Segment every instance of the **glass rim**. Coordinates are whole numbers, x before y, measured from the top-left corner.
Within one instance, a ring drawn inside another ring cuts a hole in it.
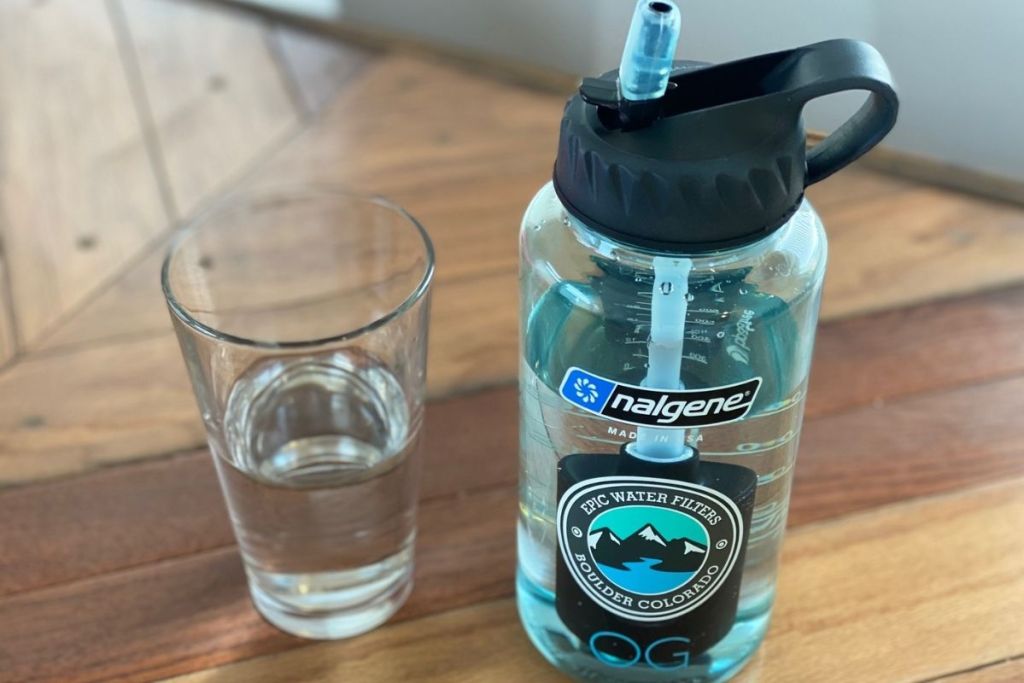
[[[170,312],[186,326],[216,341],[256,348],[276,350],[312,348],[355,339],[376,329],[399,317],[417,303],[428,291],[435,272],[435,252],[432,240],[420,222],[401,206],[381,195],[360,193],[335,186],[321,184],[281,186],[269,191],[251,190],[223,197],[204,209],[174,233],[162,262],[160,278],[162,291]],[[361,326],[335,335],[305,340],[274,341],[246,337],[219,330],[196,319],[176,297],[170,281],[170,263],[188,238],[199,233],[205,227],[209,227],[217,216],[244,208],[246,202],[273,202],[290,199],[310,199],[314,198],[343,198],[368,203],[386,209],[403,218],[420,235],[426,258],[423,274],[418,283],[400,304],[392,308],[385,314]]]

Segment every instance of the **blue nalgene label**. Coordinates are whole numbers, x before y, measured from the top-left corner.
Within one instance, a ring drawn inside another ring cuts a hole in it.
[[[567,371],[561,384],[559,393],[566,400],[587,412],[634,425],[667,428],[694,427],[721,424],[741,419],[747,414],[755,399],[762,382],[760,377],[731,385],[691,390],[667,390],[653,389],[615,382],[595,375],[574,366]]]

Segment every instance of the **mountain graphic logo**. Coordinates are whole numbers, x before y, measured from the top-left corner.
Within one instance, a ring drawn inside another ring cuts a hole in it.
[[[690,581],[703,565],[708,555],[708,535],[703,525],[691,516],[681,511],[652,506],[635,505],[616,508],[599,515],[594,519],[587,536],[587,543],[594,561],[602,574],[612,583],[622,589],[638,595],[659,595],[677,590]]]
[[[735,501],[723,492],[695,482],[629,475],[586,477],[565,488],[560,480],[556,521],[558,553],[555,594],[560,610],[591,613],[588,604],[618,618],[651,624],[671,621],[708,603],[729,578],[741,557],[745,542],[744,517]],[[756,477],[751,473],[751,487]]]

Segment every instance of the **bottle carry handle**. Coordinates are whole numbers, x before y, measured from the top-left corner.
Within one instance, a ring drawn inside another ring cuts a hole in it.
[[[864,90],[869,92],[867,101],[845,122],[823,140],[808,150],[806,186],[817,183],[854,161],[872,148],[885,137],[895,124],[899,106],[890,71],[878,51],[868,43],[852,40],[832,40],[793,50],[793,56],[780,66],[784,71],[779,74],[789,81],[781,93],[791,94],[798,107],[798,115],[810,100],[844,91]]]
[[[580,90],[582,100],[598,108],[600,119],[607,128],[628,131],[644,128],[663,118],[694,114],[712,116],[717,111],[741,107],[752,117],[777,117],[798,121],[807,103],[817,98],[845,91],[865,90],[870,94],[864,105],[837,129],[808,151],[805,187],[821,181],[857,159],[881,141],[895,125],[899,105],[889,69],[877,50],[865,42],[847,39],[836,39],[793,49],[715,65],[690,64],[673,71],[666,94],[657,100],[630,102],[619,98],[616,71],[602,77],[583,79]]]

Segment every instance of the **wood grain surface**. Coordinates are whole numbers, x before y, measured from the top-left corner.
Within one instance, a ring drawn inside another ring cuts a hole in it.
[[[959,673],[935,679],[944,683],[1018,683],[1024,679],[1024,658],[1017,656],[1011,659],[1002,660],[973,667]]]
[[[3,246],[10,288],[3,298],[13,301],[20,341],[28,344],[82,302],[124,262],[146,246],[163,227],[166,220],[115,35],[102,0],[43,3],[24,0],[0,3],[0,84],[0,203],[3,207]]]
[[[199,447],[205,437],[175,337],[168,335],[127,337],[123,340],[30,358],[0,375],[0,486],[96,469],[113,463]],[[484,290],[515,293],[516,275],[511,273],[459,282],[438,283],[433,305],[429,389],[434,397],[508,381],[516,362],[516,339],[501,336],[506,328],[515,325],[516,311],[508,306],[482,307],[478,304]]]
[[[18,521],[6,528],[0,564],[0,596],[19,593],[233,544],[210,455],[205,449],[119,467],[102,469],[84,477],[68,478],[0,491],[0,518]],[[515,481],[517,436],[515,420],[516,396],[509,388],[431,401],[426,418],[421,498],[425,501],[511,485]],[[461,428],[467,417],[473,420],[474,430]],[[86,509],[90,512],[85,519],[80,512]]]
[[[175,339],[168,333],[154,336],[125,335],[123,340],[40,354],[0,375],[0,485],[91,470],[104,464],[199,447],[204,438]],[[1016,287],[987,294],[962,297],[822,325],[819,332],[806,413],[812,418],[859,406],[884,417],[887,403],[900,397],[983,382],[1024,372],[1024,288]],[[482,306],[479,299],[491,291],[514,297],[516,285],[514,273],[438,283],[433,314],[430,386],[432,395],[508,383],[515,375],[517,351],[516,314],[512,306]],[[1010,419],[1017,404],[1011,400],[990,414]],[[159,298],[152,304],[164,327],[169,325]],[[98,387],[105,392],[102,403],[93,399]],[[914,440],[905,442],[912,451]]]
[[[447,306],[445,288],[452,282],[455,309],[487,315],[492,308],[507,316],[478,331],[492,333],[491,341],[505,340],[506,349],[516,346],[515,280],[517,265],[516,240],[521,213],[530,196],[547,179],[556,131],[550,117],[558,118],[562,99],[521,88],[498,90],[492,82],[445,67],[403,58],[384,58],[351,74],[342,93],[310,128],[268,161],[242,189],[256,192],[277,189],[285,177],[291,185],[312,182],[386,195],[400,203],[429,228],[438,259],[435,295],[435,331],[444,332],[436,313]],[[45,341],[44,348],[70,350],[76,346],[149,335],[171,334],[159,282],[159,268],[167,242],[155,246],[147,258],[135,264]],[[492,111],[525,111],[507,123],[483,113],[453,122],[447,102],[493,98]],[[358,105],[367,101],[389,102],[389,116]],[[514,360],[498,364],[504,379],[511,379],[516,368]],[[431,376],[444,375],[444,362],[432,357]],[[487,294],[503,297],[500,307],[484,299]],[[476,290],[476,296],[466,298],[466,287]],[[431,92],[430,107],[419,103]],[[418,84],[412,91],[404,85],[411,80]],[[495,165],[495,158],[513,160]],[[480,276],[479,287],[471,281]]]
[[[178,216],[188,216],[201,201],[236,177],[267,149],[296,129],[299,113],[267,43],[263,20],[203,3],[168,0],[115,0],[123,6],[132,45],[145,86],[145,94],[158,137]]]
[[[1024,651],[1024,631],[1019,628],[1024,599],[1024,537],[1015,532],[1024,517],[1024,480],[1016,479],[1003,484],[914,503],[895,505],[790,532],[785,546],[779,579],[777,608],[769,634],[759,654],[737,681],[874,683],[880,680],[922,681],[959,669],[964,661],[996,661]],[[243,681],[257,683],[278,681],[348,679],[370,683],[410,679],[429,681],[565,681],[534,652],[520,626],[511,600],[499,600],[389,627],[350,642],[320,644],[175,679],[187,683]],[[985,567],[977,572],[963,572],[963,552]],[[987,541],[990,534],[999,534],[1007,543],[997,546]]]
[[[391,41],[346,44],[208,3],[164,0],[11,0],[0,10],[0,410],[0,681],[144,681],[179,675],[187,682],[307,680],[488,682],[563,680],[528,643],[512,604],[517,494],[517,231],[522,209],[549,175],[564,97],[477,64],[461,65]],[[853,167],[808,191],[829,227],[831,261],[795,479],[775,617],[767,642],[737,681],[1006,682],[1024,679],[1024,535],[1024,439],[1020,417],[1024,387],[1024,210]],[[162,300],[157,273],[172,228],[236,191],[268,191],[285,184],[324,183],[392,197],[431,231],[438,254],[431,333],[429,394],[414,595],[390,625],[348,642],[311,644],[273,630],[253,610],[194,402]]]
[[[838,317],[888,308],[950,295],[982,290],[1020,281],[1024,273],[1024,263],[1016,256],[1024,251],[1024,214],[1020,207],[985,200],[924,186],[919,186],[895,195],[884,195],[847,204],[826,215],[830,244],[830,274],[826,281],[823,301],[829,314]]]
[[[316,182],[387,194],[409,208],[430,230],[439,254],[430,356],[431,395],[513,381],[517,366],[516,260],[515,243],[520,213],[533,192],[548,177],[562,97],[487,79],[438,62],[388,54],[371,57],[339,75],[345,85],[300,134],[255,167],[241,186],[256,191],[275,188],[283,177],[292,182]],[[129,264],[106,287],[42,340],[30,374],[39,388],[26,393],[7,415],[0,414],[0,482],[83,471],[97,464],[196,447],[202,437],[181,372],[157,280],[165,240]],[[947,322],[925,311],[909,322],[900,311],[889,319],[891,330],[872,341],[852,337],[845,347],[849,361],[835,376],[815,373],[815,387],[838,382],[866,403],[889,395],[885,383],[911,391],[927,388],[933,376],[950,373],[967,379],[1019,363],[1015,324],[1000,317],[1015,315],[1012,302],[975,308],[983,298],[966,302]],[[916,184],[854,169],[813,189],[812,197],[821,206],[834,240],[828,286],[875,292],[881,285],[864,287],[866,267],[880,283],[901,280],[921,253],[907,251],[902,226],[885,222],[898,212],[879,209],[879,221],[846,219],[865,205],[902,206],[909,196],[920,202],[933,191]],[[968,265],[952,263],[959,253],[947,243],[938,258],[951,260],[945,279],[922,274],[923,281],[886,296],[887,308],[982,287]],[[942,206],[959,206],[960,225],[987,255],[982,260],[1000,270],[996,260],[1014,258],[988,222],[969,220],[977,200],[942,193]],[[327,88],[317,73],[318,48],[306,48],[305,57],[294,56],[287,71],[312,90]],[[874,298],[851,304],[848,296],[827,290],[822,318],[827,320],[878,307]],[[206,108],[258,106],[218,92],[204,94],[191,117],[204,120]],[[133,361],[114,369],[95,360],[146,347],[145,372]],[[158,17],[186,12],[185,26],[200,24],[195,5],[170,8],[158,0],[150,0]],[[88,388],[102,386],[122,412],[98,415]],[[955,358],[960,347],[991,335],[991,352]],[[203,73],[240,68],[217,52],[207,55]],[[897,358],[883,353],[884,373],[861,372],[883,346],[900,352]],[[947,215],[938,211],[936,221],[921,219],[921,234],[944,234]],[[920,367],[906,360],[918,351],[934,364],[900,377],[901,367]],[[168,390],[159,409],[132,398],[136,389],[149,396]],[[230,30],[251,47],[258,24]],[[178,66],[174,78],[202,81],[198,71]],[[884,260],[872,259],[863,246],[835,246],[840,238],[884,253]],[[448,102],[483,101],[481,106],[453,111]],[[224,32],[233,15],[217,15],[215,32]],[[146,23],[145,3],[128,13]],[[66,406],[49,406],[53,394],[67,397]],[[929,334],[915,334],[910,325],[925,326]],[[388,103],[381,108],[365,107],[366,101]],[[209,125],[225,125],[218,113]]]
[[[841,511],[859,510],[900,499],[930,494],[1018,475],[1024,465],[1024,432],[1020,428],[1018,397],[1024,389],[1024,376],[989,383],[916,396],[815,419],[807,419],[802,437],[800,463],[795,472],[791,514],[808,519],[819,519]]]
[[[134,339],[154,338],[160,336],[171,337],[173,334],[160,283],[160,269],[169,245],[169,238],[164,238],[151,246],[149,250],[134,261],[126,264],[120,274],[87,302],[73,312],[53,331],[39,339],[35,346],[39,356],[51,355],[54,350],[66,355],[86,348]]]
[[[878,404],[899,396],[976,382],[1021,372],[1024,368],[1024,287],[1013,286],[977,295],[965,295],[855,318],[833,321],[822,325],[816,341],[815,362],[811,375],[807,415],[820,415],[854,405]]]
[[[94,680],[132,674],[109,663],[144,659],[146,675],[166,675],[296,646],[300,642],[275,634],[250,607],[207,454],[200,452],[155,463],[145,462],[76,479],[19,488],[0,494],[0,515],[24,521],[9,537],[12,558],[2,566],[8,598],[0,601],[0,615],[21,614],[18,620],[0,618],[0,639],[18,643],[13,671],[41,670],[51,679]],[[870,406],[807,419],[790,514],[792,526],[839,517],[880,505],[1024,475],[1023,438],[1012,417],[985,410],[984,406],[1009,405],[1024,387],[1024,379],[1014,378],[896,398],[883,410]],[[501,388],[432,403],[429,409],[416,597],[398,619],[448,610],[474,601],[510,595],[515,554],[511,528],[515,513],[515,391]],[[70,644],[90,629],[102,630],[104,646],[56,661],[46,654],[54,642]],[[132,597],[152,593],[198,604],[192,615],[166,619],[164,600]],[[108,496],[111,502],[97,507],[87,534],[75,522],[84,501]],[[230,594],[215,598],[208,594],[226,572],[238,578]],[[79,616],[56,627],[49,615],[62,609]],[[110,603],[103,594],[111,591],[128,598]],[[203,607],[212,598],[226,603],[216,610]],[[211,619],[224,631],[211,641]],[[466,557],[486,563],[474,572]],[[37,640],[46,640],[42,651],[28,646]],[[50,534],[40,553],[38,538]],[[951,413],[968,417],[950,422]],[[453,529],[450,519],[466,520]],[[154,526],[168,530],[154,535]]]
[[[27,358],[0,375],[0,470],[5,484],[93,469],[143,454],[156,455],[199,446],[205,437],[175,338],[164,336],[154,339],[135,339],[99,346],[85,347],[73,353]]]
[[[4,641],[0,646],[0,680],[102,681],[111,679],[144,680],[303,645],[304,641],[282,634],[262,620],[251,606],[237,549],[226,547],[11,597],[0,601],[0,629]],[[515,499],[504,492],[482,491],[477,493],[438,499],[422,504],[419,513],[419,538],[414,595],[395,618],[399,621],[508,594],[515,545],[510,540],[516,512]],[[460,576],[476,576],[473,582],[460,581]],[[453,529],[451,519],[466,520]],[[90,647],[78,647],[85,639]]]
[[[17,337],[13,306],[13,302],[10,298],[9,275],[5,263],[2,244],[0,244],[0,369],[12,360],[17,352]]]
[[[961,339],[965,349],[1006,336],[1008,349],[1001,353],[979,353],[957,367],[958,372],[939,372],[944,363],[952,367],[959,353],[926,324],[906,326],[903,332],[893,332],[893,312],[826,324],[820,329],[799,463],[793,512],[796,519],[826,517],[865,506],[1010,475],[1024,467],[1014,395],[1021,390],[1024,345],[1017,343],[1017,364],[1012,363],[1016,321],[1024,312],[1024,290],[1008,290],[985,297],[975,296],[906,309],[900,318],[956,322],[967,310],[991,322],[961,327],[979,335]],[[157,560],[228,542],[220,526],[205,527],[201,510],[220,510],[219,497],[205,450],[127,469],[104,469],[89,477],[0,492],[0,516],[24,520],[7,538],[14,551],[0,578],[1,593],[92,575],[93,562],[107,571],[133,566],[142,558]],[[451,464],[426,468],[425,495],[434,495],[445,481],[459,490],[512,483],[515,476],[516,390],[507,386],[429,404],[426,452],[439,452]],[[33,429],[58,439],[61,429],[17,409],[26,398],[11,386],[0,397],[21,397],[0,408],[24,426],[20,450],[33,454]],[[176,537],[146,536],[152,519],[174,519],[178,498],[200,495],[173,526],[187,536],[180,548]],[[108,500],[111,507],[96,510],[96,534],[78,535],[73,522],[78,508],[92,498]],[[185,405],[191,408],[189,390],[172,346],[166,352]],[[23,460],[24,471],[30,473],[55,459],[59,446]],[[65,551],[63,555],[34,558],[29,550],[52,534],[50,550]],[[481,431],[455,429],[460,414],[470,413]],[[126,363],[125,385],[134,373],[153,373],[159,369]],[[68,448],[84,437],[72,428],[63,435]],[[170,394],[166,389],[153,399],[152,413]],[[93,541],[92,537],[117,540],[123,548]],[[32,386],[31,375],[16,374],[24,386]],[[8,483],[18,480],[13,467],[7,468]],[[849,378],[855,376],[868,391],[859,391]],[[92,424],[116,420],[92,415]],[[110,495],[120,488],[126,495],[122,501]],[[138,526],[137,536],[117,534]],[[190,413],[182,416],[182,426],[193,422]],[[858,480],[858,490],[850,492],[849,481]],[[959,411],[971,419],[949,419]],[[892,334],[899,344],[881,343]],[[91,364],[107,368],[101,356]],[[23,584],[24,577],[34,577],[35,584]],[[58,572],[56,579],[47,579],[47,572]],[[478,462],[477,452],[491,454]],[[148,349],[149,341],[134,343]],[[120,348],[119,357],[131,357]],[[202,440],[198,431],[190,439]]]
[[[129,337],[152,336],[170,331],[159,283],[159,270],[167,245],[166,241],[152,247],[145,258],[133,264],[105,288],[66,319],[61,326],[40,340],[36,346],[42,350],[66,349]],[[851,178],[849,185],[837,185],[834,178],[812,189],[812,196],[817,206],[828,214],[830,208],[878,194],[898,192],[907,182],[895,181],[853,168],[843,172],[842,179]],[[452,222],[449,207],[442,205],[438,207],[443,214],[435,215],[431,208],[404,196],[407,207],[425,222],[432,234],[438,251],[447,253],[452,247],[477,245],[481,227],[468,219],[459,221],[467,230],[456,231],[449,227]],[[512,232],[511,243],[518,225],[521,195],[528,196],[536,187],[519,184],[510,207],[504,210],[504,222],[487,221],[486,226],[498,225],[497,229],[505,234]],[[335,160],[322,162],[322,166],[352,167],[351,178],[362,176],[362,164],[368,163],[377,154],[371,149],[359,155],[345,153],[344,147],[334,154]],[[361,68],[351,71],[342,70],[341,76],[355,94],[352,100],[369,99],[360,96],[359,84],[350,82],[368,65],[364,63]],[[487,216],[487,201],[502,193],[502,182],[494,182],[477,208],[477,214]],[[457,184],[423,194],[430,201],[437,192],[442,196],[457,190]],[[562,100],[549,97],[547,112],[556,116]],[[318,80],[299,80],[311,89],[327,87]],[[299,65],[294,68],[300,73],[316,70],[317,66]],[[317,147],[321,134],[312,131],[310,147]],[[347,110],[339,110],[337,125],[345,125]],[[522,146],[525,142],[508,136],[505,144]],[[316,176],[322,182],[345,183],[329,176]],[[539,171],[536,179],[538,184],[545,180],[544,171]],[[301,165],[302,153],[296,163],[285,160],[279,163]],[[544,138],[552,144],[551,131],[545,131]],[[511,377],[514,366],[506,366],[506,376]],[[336,123],[326,122],[322,124],[329,130]],[[491,136],[498,136],[498,131],[491,128]],[[508,271],[510,265],[507,261],[501,265]],[[282,169],[282,176],[294,169]],[[506,323],[502,330],[513,329]],[[387,180],[387,172],[378,174]],[[545,148],[539,156],[549,153]]]
[[[317,117],[340,93],[351,78],[378,56],[379,52],[368,47],[349,45],[330,38],[278,24],[271,29],[268,39],[280,58],[282,67],[290,78],[305,115],[309,117]]]

